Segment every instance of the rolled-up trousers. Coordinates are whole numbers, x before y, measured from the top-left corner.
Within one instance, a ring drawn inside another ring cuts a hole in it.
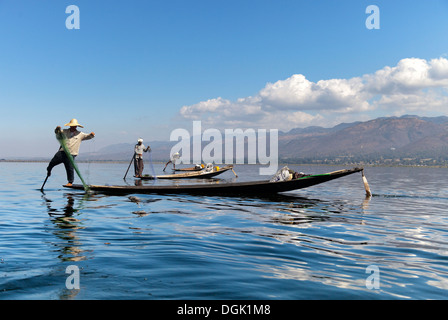
[[[59,150],[54,156],[50,162],[47,168],[47,172],[50,173],[54,166],[56,166],[62,163],[64,164],[66,172],[67,178],[68,183],[73,183],[74,179],[74,169],[69,159],[66,154],[63,150]],[[71,156],[74,158],[77,156],[73,155]]]

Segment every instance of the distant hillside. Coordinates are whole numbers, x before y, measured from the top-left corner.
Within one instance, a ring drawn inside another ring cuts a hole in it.
[[[448,117],[422,117],[410,115],[399,117],[385,117],[363,122],[346,123],[340,124],[332,128],[325,128],[316,126],[292,129],[288,132],[279,132],[279,155],[280,161],[290,162],[345,163],[361,162],[370,163],[386,163],[390,162],[410,164],[418,164],[424,162],[432,164],[448,164]],[[78,160],[129,160],[132,156],[134,144],[118,144],[105,147],[94,154],[85,153],[79,156]],[[147,142],[152,148],[152,160],[157,161],[168,161],[171,148],[178,142],[163,141]],[[209,143],[203,142],[203,146]]]
[[[422,118],[415,116],[405,116],[398,118],[394,117],[377,119],[369,121],[340,125],[330,129],[316,128],[311,132],[295,132],[282,135],[279,145],[280,157],[294,159],[314,157],[318,158],[335,157],[386,156],[390,156],[394,153],[401,156],[411,157],[423,152],[429,157],[435,154],[442,154],[448,146],[447,139],[448,117],[428,118]]]

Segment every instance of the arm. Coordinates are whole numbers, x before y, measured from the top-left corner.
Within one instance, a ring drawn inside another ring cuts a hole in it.
[[[95,137],[95,133],[93,132],[89,133],[91,134],[82,133],[83,135],[82,141],[83,140],[89,140]]]
[[[68,133],[69,129],[61,129],[61,127],[59,126],[57,126],[54,131],[57,136],[57,137],[61,137],[68,138]]]

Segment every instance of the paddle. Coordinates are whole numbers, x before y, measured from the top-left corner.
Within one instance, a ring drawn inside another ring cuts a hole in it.
[[[42,192],[43,192],[44,186],[46,183],[48,179],[49,175],[47,175],[44,181],[40,190]]]
[[[135,151],[134,153],[131,160],[126,172],[123,179],[125,180],[128,172],[132,163],[134,160],[136,153],[135,155]]]
[[[371,197],[372,195],[369,185],[366,178],[364,174],[364,170],[362,170],[362,178],[364,185],[366,193],[366,197]]]
[[[56,137],[65,153],[67,156],[71,164],[75,170],[79,177],[82,182],[85,191],[87,192],[89,191],[89,187],[88,186],[85,182],[70,152],[68,149],[66,142],[66,138],[62,131],[62,130],[59,129],[56,133]]]

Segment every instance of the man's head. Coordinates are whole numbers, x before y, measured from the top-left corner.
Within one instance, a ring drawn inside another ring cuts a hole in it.
[[[79,127],[83,128],[83,126],[78,123],[77,119],[70,119],[72,120],[68,123],[64,125],[70,127],[70,131],[76,131],[77,127]]]

